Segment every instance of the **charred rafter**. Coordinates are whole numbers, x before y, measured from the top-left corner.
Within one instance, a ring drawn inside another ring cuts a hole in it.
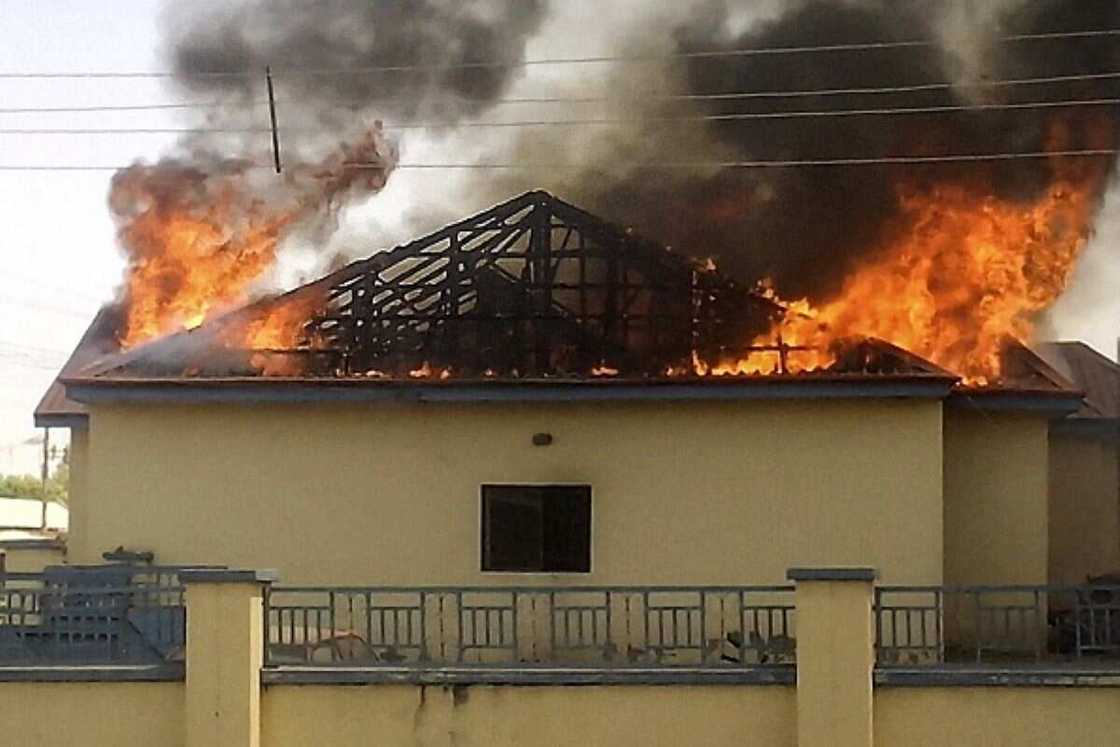
[[[375,371],[397,375],[422,366],[452,370],[458,375],[525,375],[582,374],[601,365],[629,374],[654,375],[690,364],[694,354],[711,361],[742,353],[747,342],[768,326],[777,308],[771,302],[710,270],[543,192],[530,192],[423,238],[355,264],[325,279],[329,286],[327,307],[307,325],[307,347],[335,352],[334,374],[359,375]]]

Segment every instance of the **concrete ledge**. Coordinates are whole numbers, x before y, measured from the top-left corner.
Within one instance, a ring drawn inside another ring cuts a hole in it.
[[[61,537],[42,537],[40,538],[8,539],[0,539],[0,550],[37,550],[60,551],[66,549],[66,540]],[[23,531],[30,532],[39,530],[11,528],[11,531]]]
[[[198,583],[272,583],[279,579],[278,571],[273,569],[250,570],[242,569],[199,569],[180,569],[177,574],[181,583],[185,584]]]
[[[876,687],[1106,687],[1113,688],[1120,687],[1120,667],[1109,669],[1055,666],[1051,667],[949,667],[877,668],[874,673],[874,683]]]
[[[393,667],[280,666],[263,669],[261,678],[264,685],[364,685],[387,684],[448,685],[586,685],[779,685],[792,686],[796,684],[796,668],[792,665],[728,669],[696,668],[591,668],[523,667],[511,668],[489,667],[456,667],[421,669]]]
[[[185,677],[185,666],[181,661],[146,665],[86,665],[0,666],[0,682],[165,682],[183,681]]]
[[[872,582],[877,578],[877,572],[874,568],[864,567],[854,567],[850,568],[792,568],[787,571],[787,579],[798,582],[819,581],[849,581]]]

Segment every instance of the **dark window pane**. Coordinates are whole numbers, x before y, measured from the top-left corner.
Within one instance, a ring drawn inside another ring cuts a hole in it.
[[[552,488],[543,498],[544,538],[544,565],[546,571],[567,572],[590,572],[590,489],[585,486]]]
[[[542,517],[539,497],[486,486],[483,495],[483,570],[532,571],[540,570],[542,566]]]
[[[589,486],[531,486],[490,485],[482,487],[482,570],[490,571],[590,572],[590,558],[591,491]]]

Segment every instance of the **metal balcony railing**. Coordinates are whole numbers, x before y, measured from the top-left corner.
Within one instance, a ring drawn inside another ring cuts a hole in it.
[[[1089,659],[1120,659],[1120,585],[1089,584],[1080,586],[976,586],[972,587],[882,586],[875,591],[875,611],[878,665],[899,666],[975,663],[1005,664],[1074,661]]]
[[[0,573],[0,664],[8,666],[120,664],[151,664],[182,659],[185,640],[185,606],[176,568],[107,566],[86,568],[59,567],[40,573]]]
[[[430,669],[448,667],[739,667],[794,663],[796,645],[792,586],[750,587],[434,587],[412,588],[272,587],[265,596],[266,664]]]

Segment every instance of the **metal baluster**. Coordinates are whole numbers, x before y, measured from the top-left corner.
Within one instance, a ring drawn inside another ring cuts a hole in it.
[[[548,595],[549,605],[550,648],[549,654],[550,658],[555,659],[557,654],[557,647],[558,625],[557,612],[555,604],[555,592],[550,591]]]
[[[654,636],[653,627],[655,622],[656,610],[650,608],[650,601],[648,593],[643,593],[643,604],[642,615],[643,627],[644,649],[652,649],[654,645]]]
[[[464,655],[464,642],[463,638],[464,630],[464,626],[462,600],[462,593],[458,591],[455,592],[456,606],[456,615],[455,615],[458,638],[458,643],[457,660],[462,663]]]
[[[983,632],[984,626],[981,609],[980,592],[976,591],[970,592],[974,602],[975,617],[976,657],[977,663],[981,663],[982,659],[983,637]]]
[[[612,648],[613,637],[612,622],[612,594],[609,590],[604,592],[605,610],[605,638],[602,644],[604,656],[608,656]],[[615,650],[619,647],[614,646]]]
[[[1042,658],[1043,652],[1042,642],[1043,629],[1041,623],[1043,616],[1041,612],[1042,599],[1040,592],[1036,589],[1033,594],[1034,600],[1034,608],[1032,612],[1033,622],[1031,633],[1034,640],[1035,659],[1039,662]]]
[[[534,662],[539,662],[537,620],[537,604],[538,594],[532,592],[528,593],[530,621],[529,661]]]
[[[436,592],[438,615],[439,656],[440,663],[446,663],[446,654],[445,613],[445,594],[440,592]]]
[[[424,593],[420,592],[417,597],[419,608],[418,618],[419,630],[419,637],[417,641],[419,661],[427,661],[428,657],[427,630],[427,614],[426,599]]]
[[[512,647],[513,659],[515,662],[521,659],[519,648],[518,625],[518,591],[512,591],[512,606],[509,612],[512,636]]]
[[[929,642],[927,625],[927,621],[929,610],[923,606],[921,610],[921,636],[922,646],[921,650],[923,657],[932,648]]]
[[[371,661],[374,657],[374,646],[375,642],[373,636],[373,592],[367,591],[364,595],[365,608],[364,612],[366,627],[366,641],[370,651]]]
[[[263,595],[264,644],[264,660],[266,665],[272,664],[272,653],[270,644],[271,640],[272,617],[271,588],[266,585]]]
[[[897,608],[890,608],[891,632],[891,645],[896,656],[900,655],[899,640],[897,633]]]
[[[883,589],[876,588],[874,591],[874,603],[873,610],[876,633],[876,637],[877,659],[883,659],[883,653],[885,649],[885,642],[883,638],[884,633],[883,628]]]

